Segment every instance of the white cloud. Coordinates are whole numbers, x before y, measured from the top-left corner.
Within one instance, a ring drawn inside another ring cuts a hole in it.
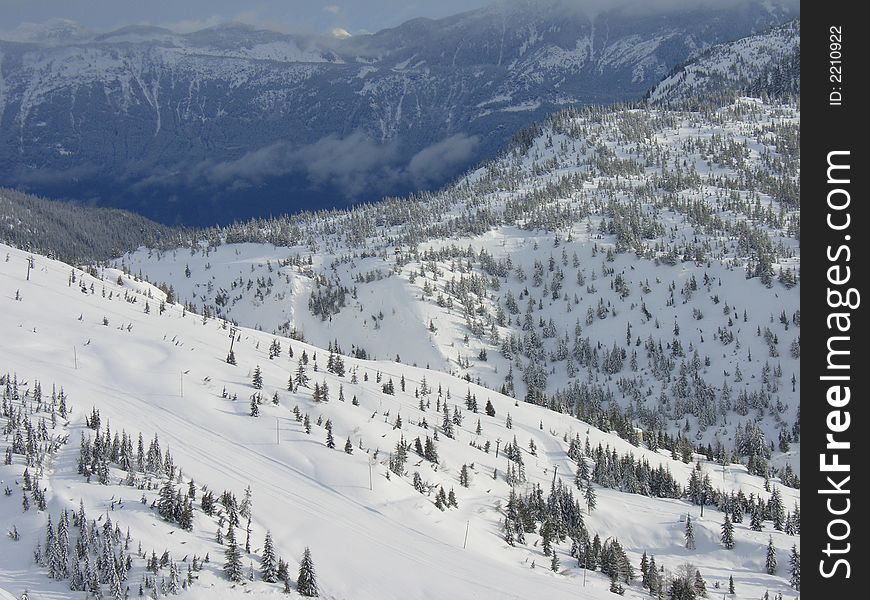
[[[172,22],[162,23],[159,25],[176,33],[182,34],[189,33],[217,26],[226,20],[216,14],[204,19],[189,19]]]

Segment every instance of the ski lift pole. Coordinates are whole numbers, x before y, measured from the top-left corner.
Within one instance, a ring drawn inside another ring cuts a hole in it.
[[[230,334],[231,342],[229,352],[231,355],[232,353],[236,334],[238,330],[235,326],[231,326],[229,336]]]

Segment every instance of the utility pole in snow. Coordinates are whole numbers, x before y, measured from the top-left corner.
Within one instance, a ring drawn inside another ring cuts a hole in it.
[[[77,368],[77,351],[75,346],[73,347],[74,353],[74,364],[76,370]]]
[[[228,357],[232,355],[233,351],[233,347],[237,331],[238,331],[236,327],[231,325],[229,335],[231,339],[230,349],[229,350]]]
[[[467,546],[468,532],[469,532],[470,520],[467,520],[467,523],[463,547],[464,550]]]
[[[280,418],[276,417],[276,444],[280,445],[279,426],[279,419]]]

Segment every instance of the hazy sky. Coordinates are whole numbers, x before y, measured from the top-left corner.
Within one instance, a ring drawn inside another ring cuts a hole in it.
[[[242,21],[284,31],[302,31],[326,33],[337,27],[356,33],[392,27],[417,16],[441,17],[487,4],[489,0],[242,0],[0,0],[0,31],[11,31],[24,22],[39,23],[58,18],[77,21],[88,28],[103,31],[130,24],[164,25],[180,31],[188,31],[227,21]]]
[[[371,32],[397,25],[412,18],[422,16],[436,18],[458,13],[492,3],[498,0],[0,0],[0,32],[10,32],[23,23],[41,23],[54,19],[73,20],[94,31],[107,31],[129,24],[145,24],[166,26],[179,32],[187,32],[229,21],[237,21],[285,32],[329,33],[338,27],[353,34]],[[664,9],[672,10],[680,6],[695,7],[699,4],[717,6],[745,2],[759,2],[765,0],[562,0],[578,7],[604,9],[628,3],[652,11]],[[778,3],[797,4],[798,0],[773,0]]]

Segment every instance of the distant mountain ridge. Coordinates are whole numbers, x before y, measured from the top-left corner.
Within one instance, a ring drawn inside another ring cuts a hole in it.
[[[719,104],[739,93],[770,97],[795,96],[800,95],[800,20],[796,19],[766,31],[725,44],[714,46],[696,58],[677,68],[650,91],[648,97],[650,102],[657,105],[696,106],[700,103]]]
[[[625,10],[604,11],[591,18],[561,2],[499,4],[439,20],[417,19],[379,33],[340,40],[276,33],[239,25],[225,25],[184,35],[158,28],[135,26],[97,35],[67,23],[30,36],[45,41],[0,41],[0,184],[53,196],[127,208],[165,222],[203,224],[333,206],[438,186],[471,165],[497,153],[517,130],[564,106],[637,99],[672,68],[711,45],[763,30],[794,16],[788,8],[750,2],[720,9],[680,10],[654,17]]]

